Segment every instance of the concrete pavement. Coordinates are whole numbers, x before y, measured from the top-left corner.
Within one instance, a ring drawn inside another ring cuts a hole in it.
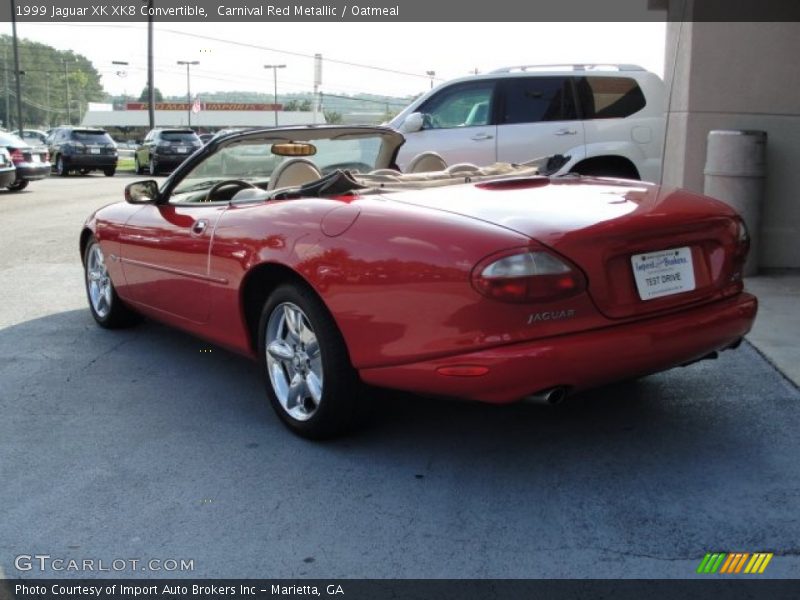
[[[797,386],[800,386],[800,270],[766,272],[746,279],[746,289],[757,296],[760,302],[759,314],[753,329],[747,338],[766,358]]]

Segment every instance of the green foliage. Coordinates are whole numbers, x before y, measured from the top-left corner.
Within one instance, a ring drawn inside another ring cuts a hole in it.
[[[60,51],[45,44],[19,38],[20,71],[24,72],[20,77],[22,97],[22,119],[25,127],[44,128],[67,123],[67,81],[69,85],[70,123],[79,124],[89,102],[102,102],[108,100],[101,84],[101,76],[87,58],[71,51]],[[13,128],[17,128],[16,93],[12,37],[7,35],[0,35],[0,116],[4,127],[9,128],[9,117],[6,113],[6,98]]]
[[[343,117],[341,113],[334,111],[329,110],[325,110],[324,114],[326,121],[326,123],[331,124],[341,124],[343,121]]]
[[[148,88],[146,85],[139,96],[138,101],[141,102],[149,102],[149,97]],[[161,102],[165,99],[162,93],[156,86],[154,89],[154,94],[155,102]]]

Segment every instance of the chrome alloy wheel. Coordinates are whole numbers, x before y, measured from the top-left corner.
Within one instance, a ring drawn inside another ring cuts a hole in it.
[[[88,255],[86,271],[87,286],[92,307],[96,314],[103,319],[108,315],[111,309],[112,297],[112,288],[111,283],[105,263],[103,251],[98,244],[94,243],[91,248]]]
[[[266,328],[266,360],[269,379],[273,390],[281,406],[290,417],[299,421],[305,421],[311,418],[319,408],[323,393],[323,365],[318,340],[307,316],[295,303],[285,302],[275,307],[269,317]]]

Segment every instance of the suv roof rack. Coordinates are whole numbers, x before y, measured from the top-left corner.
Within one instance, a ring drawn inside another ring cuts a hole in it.
[[[522,65],[506,67],[491,71],[491,73],[506,73],[514,71],[521,71],[523,72],[541,70],[569,70],[578,71],[601,70],[632,71],[645,71],[643,67],[632,64],[587,63],[581,63],[579,64],[552,64]]]

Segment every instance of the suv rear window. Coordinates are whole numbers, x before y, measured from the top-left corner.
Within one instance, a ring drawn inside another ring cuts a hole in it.
[[[112,144],[114,143],[110,136],[104,131],[80,130],[72,130],[70,138],[77,141],[85,143],[102,144]]]
[[[634,79],[623,77],[589,77],[579,78],[576,84],[585,119],[623,118],[633,114],[645,107],[646,101],[643,93]]]
[[[165,141],[172,142],[194,142],[198,140],[197,136],[194,132],[174,131],[165,131],[161,133],[161,139]]]

